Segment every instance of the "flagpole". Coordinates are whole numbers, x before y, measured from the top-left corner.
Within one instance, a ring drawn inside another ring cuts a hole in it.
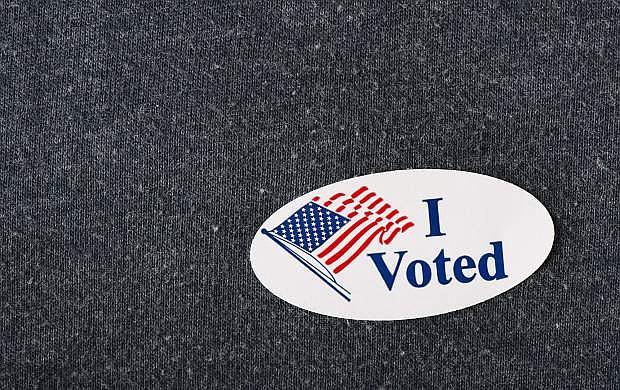
[[[261,232],[270,238],[276,243],[307,268],[312,272],[341,296],[346,300],[351,301],[350,297],[351,293],[342,286],[337,283],[335,279],[331,279],[327,277],[322,272],[318,270],[305,259],[298,254],[293,251],[289,248],[274,235],[269,231],[263,228]],[[315,258],[309,253],[305,252],[310,256],[317,262],[319,261]]]

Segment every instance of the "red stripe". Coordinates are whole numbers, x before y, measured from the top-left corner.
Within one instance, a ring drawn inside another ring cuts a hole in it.
[[[334,269],[333,273],[339,273],[356,259],[373,241],[379,234],[379,241],[383,244],[389,244],[400,234],[416,225],[409,220],[407,216],[399,215],[399,210],[393,208],[374,192],[365,193],[370,190],[365,186],[361,186],[335,208],[336,212],[348,212],[347,217],[351,219],[359,217],[351,224],[326,248],[319,255],[320,259],[332,254],[325,262],[329,266],[345,256],[350,255]],[[333,205],[336,200],[346,195],[342,193],[337,193],[324,202],[325,207]],[[383,226],[379,223],[383,218],[380,217],[373,221],[369,218],[375,213],[379,215],[385,214],[387,224]],[[356,250],[356,245],[363,240],[364,236],[368,236]],[[315,196],[312,200],[316,202],[320,201],[320,196]],[[376,209],[374,213],[370,210]],[[356,197],[361,199],[356,201]],[[366,211],[362,212],[363,207]]]
[[[364,251],[370,244],[377,234],[383,230],[380,228],[375,230],[367,240],[346,260],[340,264],[334,269],[334,273],[338,273],[341,271],[360,255],[362,251]]]
[[[380,241],[383,245],[384,243],[383,239],[389,232],[391,235],[390,229],[393,227],[397,228],[396,227],[393,221],[390,221],[386,226],[385,224],[384,230],[381,235],[380,237]]]
[[[384,200],[380,197],[372,203],[369,207],[369,209],[373,209],[376,206],[382,201]]]
[[[358,196],[362,193],[369,189],[365,186],[362,186],[351,195],[353,199],[354,198]]]
[[[394,238],[401,230],[400,228],[396,228],[387,239],[383,239],[383,234],[380,241],[384,244],[389,244]]]
[[[391,219],[393,217],[397,214],[398,214],[398,210],[395,209],[386,216],[387,219]]]
[[[376,195],[376,193],[372,192],[368,194],[359,202],[363,204],[364,203]]]
[[[355,222],[344,231],[341,235],[337,237],[337,239],[324,250],[318,256],[322,258],[334,249],[338,245],[353,231],[360,225],[368,220],[368,217],[363,217]]]
[[[390,208],[390,205],[386,203],[387,204],[385,204],[379,209],[377,213],[380,214],[381,214],[386,211],[386,210]]]
[[[327,265],[331,264],[340,258],[344,254],[359,240],[363,237],[366,232],[376,226],[378,222],[380,222],[382,218],[378,218],[378,219],[374,221],[366,226],[352,239],[343,247],[337,252],[329,258],[326,262]]]
[[[409,222],[405,224],[402,228],[402,232],[404,232],[415,225],[414,224],[413,222]]]

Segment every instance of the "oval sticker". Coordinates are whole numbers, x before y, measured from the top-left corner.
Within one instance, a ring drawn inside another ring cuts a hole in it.
[[[298,307],[334,317],[365,320],[394,320],[420,318],[458,310],[477,304],[500,294],[519,284],[538,269],[551,250],[554,237],[553,222],[547,210],[533,195],[514,185],[496,178],[464,171],[420,169],[385,172],[349,179],[320,188],[296,199],[281,208],[265,221],[253,239],[250,255],[253,270],[263,285],[278,297]]]

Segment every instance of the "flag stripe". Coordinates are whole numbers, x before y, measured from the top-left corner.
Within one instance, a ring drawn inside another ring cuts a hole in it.
[[[383,230],[380,228],[375,230],[353,254],[343,262],[338,265],[334,270],[334,273],[338,273],[341,271],[357,258],[371,243],[374,238]]]
[[[363,217],[354,221],[342,234],[337,237],[335,241],[331,243],[328,247],[319,254],[320,258],[324,257],[330,253],[338,247],[349,236],[354,233],[358,231],[363,230],[366,225],[371,222],[369,217],[375,213],[367,211]],[[354,238],[344,242],[345,247],[349,241],[353,245],[356,239]],[[378,222],[382,220],[382,218],[378,218]]]
[[[381,214],[386,211],[390,208],[390,205],[386,203],[378,210],[378,212],[376,213]]]
[[[398,214],[398,210],[396,209],[395,209],[389,213],[386,217],[387,219],[391,219],[393,217],[397,214]]]
[[[363,204],[364,203],[376,195],[376,193],[372,192],[363,197],[360,202],[361,203]]]
[[[337,246],[352,232],[360,225],[367,221],[368,219],[367,217],[363,217],[350,225],[343,233],[339,235],[333,243],[332,243],[324,250],[317,256],[323,257],[333,250]]]
[[[384,200],[380,197],[374,201],[369,207],[369,209],[373,209],[375,207]]]
[[[367,190],[368,190],[368,187],[364,186],[362,186],[351,195],[353,199],[354,198],[355,198]]]
[[[413,222],[408,221],[407,217],[402,215],[375,192],[370,191],[367,186],[362,186],[349,195],[339,192],[326,199],[323,205],[330,210],[348,218],[350,223],[334,236],[332,242],[326,242],[327,247],[323,248],[317,256],[328,265],[335,264],[334,273],[340,272],[352,262],[376,239],[382,244],[388,244],[400,233],[414,226]],[[301,240],[309,240],[304,235]],[[312,199],[318,201],[318,196]]]
[[[390,221],[387,226],[381,227],[381,238],[389,234],[390,240],[399,232],[403,230],[400,229],[395,232],[389,232],[390,228],[395,222]],[[342,240],[340,240],[336,243],[335,241],[326,251],[320,254],[324,257],[335,249],[338,245],[342,244]],[[382,213],[381,214],[390,209],[390,205],[384,202],[381,206],[377,213],[377,214]],[[384,201],[380,197],[374,201],[368,208],[373,208],[380,204]],[[346,242],[344,245],[350,247],[354,245],[361,237],[354,238],[347,244]],[[354,200],[351,197],[343,202],[343,204],[350,204]],[[355,211],[347,215],[348,218],[352,218],[358,215]],[[336,209],[340,213],[348,207],[341,206]],[[367,201],[370,197],[371,194],[367,194],[362,201]],[[394,212],[390,212],[390,216],[394,216],[399,212],[395,209]],[[363,226],[355,225],[356,230],[363,230]],[[354,208],[357,209],[363,206],[360,204],[356,204]],[[370,215],[375,214],[371,211],[367,211],[365,215]],[[335,261],[338,257],[329,259],[330,263]],[[351,234],[351,232],[347,232],[347,236]],[[399,219],[398,223],[403,219]],[[382,239],[379,241],[383,243]]]
[[[331,264],[340,258],[344,254],[360,239],[371,229],[378,224],[382,220],[380,218],[366,225],[353,239],[348,242],[326,261],[326,264]]]
[[[332,258],[328,259],[331,263],[338,259],[346,250],[343,253],[343,248],[351,248],[356,242],[360,240],[363,235],[359,236],[359,232],[363,231],[365,232],[367,231],[366,227],[372,224],[378,224],[375,220],[370,219],[368,215],[365,217],[360,219],[356,225],[350,227],[349,231],[346,231],[342,238],[339,236],[324,252],[319,255],[319,257],[325,257],[331,253],[335,251],[342,254],[340,256],[334,257],[336,255],[332,255],[333,259]]]
[[[401,231],[404,232],[410,228],[414,226],[414,223],[410,221],[411,222],[408,222],[403,226]]]
[[[401,228],[398,228],[397,226],[397,228],[393,230],[391,234],[384,240],[382,238],[382,243],[385,244],[389,244],[401,230]],[[386,231],[384,233],[385,234],[388,232]],[[382,235],[381,237],[383,237],[383,233]]]

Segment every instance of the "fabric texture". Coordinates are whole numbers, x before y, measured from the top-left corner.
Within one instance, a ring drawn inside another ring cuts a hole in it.
[[[543,2],[212,2],[46,2],[2,0],[0,10],[0,388],[465,388],[618,388],[620,331],[619,292],[620,7],[617,1]],[[536,196],[550,211],[557,229],[553,251],[539,271],[514,289],[477,306],[432,318],[390,322],[351,321],[314,314],[288,304],[269,293],[253,275],[249,260],[250,242],[263,220],[289,201],[318,187],[358,175],[407,168],[457,169],[486,174],[514,183]]]

